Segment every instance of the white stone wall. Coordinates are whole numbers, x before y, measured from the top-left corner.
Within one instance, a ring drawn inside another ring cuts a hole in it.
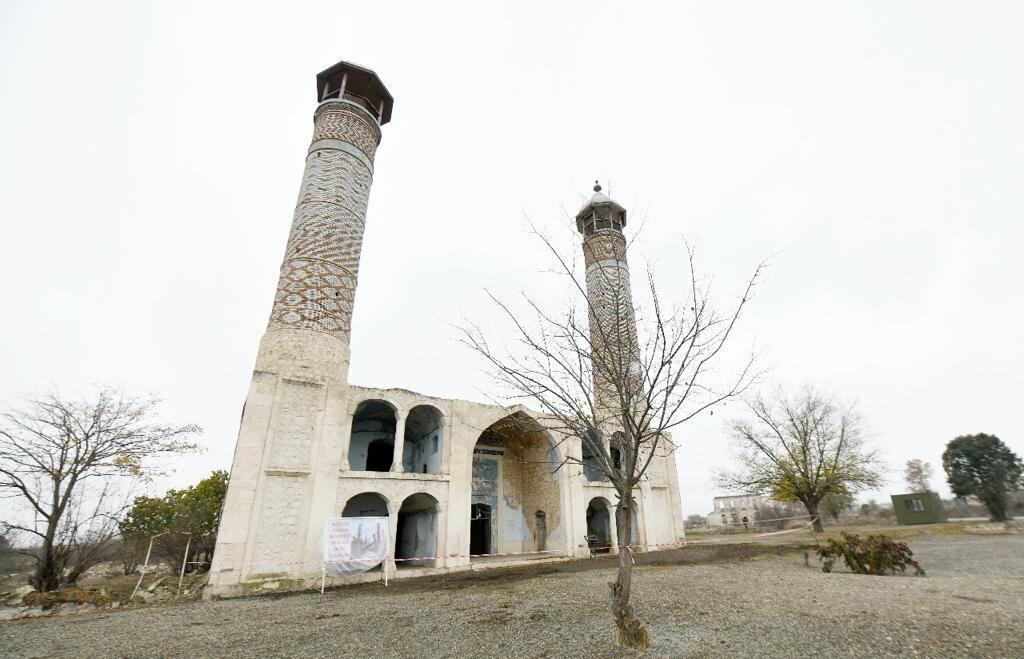
[[[433,536],[422,529],[423,542],[433,542],[436,559],[431,566],[398,570],[396,577],[440,570],[459,569],[469,564],[469,525],[472,483],[472,455],[483,430],[516,410],[464,401],[429,398],[401,389],[373,389],[351,386],[347,391],[344,414],[338,415],[321,445],[331,445],[334,455],[314,458],[330,465],[331,473],[323,473],[318,482],[332,482],[328,506],[311,507],[312,481],[304,471],[287,471],[268,468],[252,483],[248,496],[263,503],[253,517],[259,521],[251,530],[252,550],[248,557],[229,550],[222,559],[223,532],[219,539],[210,588],[211,597],[243,594],[269,578],[280,584],[283,577],[295,587],[310,586],[320,578],[316,542],[325,519],[340,516],[350,498],[369,491],[384,498],[391,527],[393,548],[397,544],[398,515],[404,501],[415,494],[427,494],[438,504],[430,517],[436,528]],[[351,471],[343,457],[357,406],[364,400],[381,400],[393,406],[402,421],[416,405],[430,405],[442,413],[441,442],[442,465],[438,474]],[[586,508],[594,497],[602,497],[609,503],[612,537],[616,537],[614,508],[617,501],[614,489],[606,482],[588,483],[578,466],[566,465],[549,477],[558,483],[557,500],[545,506],[548,521],[546,549],[562,555],[587,556]],[[639,513],[635,543],[642,550],[677,541],[682,529],[674,454],[656,456],[649,478],[636,491]],[[504,501],[500,521],[507,530],[500,551],[532,551],[533,511]],[[579,440],[560,437],[548,426],[548,431],[560,462],[567,450],[577,457],[582,451]],[[305,425],[298,423],[283,425],[293,437]],[[531,415],[543,429],[546,420],[538,415]],[[234,515],[226,507],[225,522]],[[234,474],[230,494],[236,495]],[[414,522],[422,526],[426,515]]]

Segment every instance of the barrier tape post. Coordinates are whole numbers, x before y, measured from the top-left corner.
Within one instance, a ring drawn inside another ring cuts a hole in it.
[[[324,594],[325,587],[326,571],[326,563],[322,561],[321,566],[321,586],[320,591],[321,595]]]
[[[130,601],[134,598],[141,584],[146,572],[154,540],[168,532],[167,531],[151,536],[145,559],[144,564],[140,570],[140,576],[138,581],[133,590],[129,600]]]
[[[808,526],[808,527],[814,539],[815,543],[819,550],[822,549],[817,535],[814,529],[814,524],[818,518],[813,516]]]
[[[183,559],[176,596],[175,597],[180,597],[183,579],[187,563],[188,555],[191,539],[191,533],[188,533],[188,538],[184,554]]]

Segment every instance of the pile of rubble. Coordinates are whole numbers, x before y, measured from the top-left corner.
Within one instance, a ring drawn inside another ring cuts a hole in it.
[[[133,597],[134,581],[129,586],[123,579],[118,582],[111,580],[110,587],[96,584],[68,587],[57,591],[37,592],[31,586],[25,585],[11,591],[0,593],[0,621],[43,616],[59,616],[96,610],[100,608],[115,609],[125,606],[143,606],[179,600],[191,600],[200,598],[207,581],[207,574],[193,574],[184,576],[179,589],[179,578],[171,575],[153,576],[147,584],[145,578]]]
[[[24,585],[11,592],[0,593],[3,603],[0,607],[0,620],[7,620],[40,616],[63,615],[96,609],[99,605],[112,603],[101,595],[73,587],[58,591],[39,593],[32,586]]]

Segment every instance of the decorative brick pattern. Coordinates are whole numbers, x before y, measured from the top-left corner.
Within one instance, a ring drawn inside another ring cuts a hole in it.
[[[337,139],[347,141],[361,150],[372,160],[380,140],[380,130],[376,123],[362,111],[343,103],[325,103],[318,108],[315,114],[315,129],[313,138],[314,142],[321,139]]]
[[[371,183],[371,176],[366,167],[354,156],[344,151],[333,149],[318,149],[308,155],[297,204],[297,210],[307,203],[321,202],[340,206],[361,219],[365,217]]]
[[[609,363],[618,363],[621,355],[632,354],[626,360],[639,359],[637,353],[638,343],[634,310],[631,293],[630,275],[626,258],[626,239],[618,230],[601,230],[587,237],[583,244],[586,267],[586,284],[588,300],[590,307],[589,322],[592,345],[595,353],[606,353]],[[604,372],[595,355],[593,375],[595,393],[599,406],[610,410],[616,407],[618,393],[609,375],[621,376]]]
[[[345,339],[349,336],[356,284],[354,275],[342,267],[323,260],[292,259],[281,266],[281,274],[269,325],[273,327],[298,328],[324,332]]]
[[[610,230],[605,230],[587,237],[583,244],[583,248],[585,259],[585,265],[588,269],[597,262],[612,259],[626,262],[626,241],[621,232]]]
[[[361,218],[336,205],[319,202],[313,202],[301,205],[296,211],[296,215],[286,251],[285,262],[294,259],[320,259],[339,265],[356,277],[358,272],[364,228]]]
[[[317,418],[321,386],[285,381],[281,385],[270,464],[273,468],[290,469],[305,469],[309,467],[312,448],[313,433]]]
[[[605,334],[610,338],[628,342],[632,346],[636,346],[636,330],[628,268],[623,261],[612,260],[600,262],[586,271],[586,285],[591,314],[591,325],[594,344],[599,341],[594,322],[600,322]]]
[[[373,175],[358,158],[340,149],[317,148],[308,155],[278,286],[268,328],[304,329],[322,332],[347,341],[349,335],[367,207]],[[315,115],[314,141],[327,138],[345,141],[364,151],[371,161],[380,138],[379,126],[358,110],[342,103],[327,103],[319,107]]]
[[[260,517],[255,540],[251,572],[256,573],[283,573],[288,571],[289,564],[295,561],[297,552],[300,546],[300,518],[304,506],[305,478],[285,476],[268,476],[264,485]]]

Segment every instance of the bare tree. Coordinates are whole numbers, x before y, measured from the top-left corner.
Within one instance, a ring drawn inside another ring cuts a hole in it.
[[[930,480],[933,474],[933,470],[931,464],[918,459],[907,460],[905,468],[904,477],[911,492],[919,493],[931,491]]]
[[[536,298],[524,293],[525,313],[490,295],[514,329],[514,344],[494,349],[478,325],[467,321],[462,329],[463,342],[486,360],[505,402],[538,406],[559,443],[569,443],[560,466],[572,464],[611,482],[617,492],[616,517],[620,548],[633,546],[632,527],[636,512],[635,490],[655,456],[669,454],[677,447],[670,433],[687,421],[746,390],[758,375],[751,354],[733,372],[721,373],[722,354],[765,266],[756,267],[736,304],[725,313],[717,313],[711,301],[709,286],[696,276],[693,250],[686,248],[690,276],[683,297],[672,309],[663,304],[652,274],[647,272],[646,305],[634,307],[625,260],[624,240],[614,257],[585,253],[588,263],[597,264],[580,277],[572,260],[547,237],[536,232],[556,263],[555,273],[569,288],[572,301],[554,312],[545,310]],[[619,552],[617,579],[611,586],[612,611],[620,644],[644,648],[650,636],[630,605],[632,565],[629,550]]]
[[[37,522],[33,524],[9,519],[3,522],[5,527],[37,538],[40,545],[33,555],[37,563],[31,584],[39,590],[51,590],[76,580],[117,531],[116,513],[123,509],[127,499],[115,495],[119,479],[132,480],[152,476],[159,467],[158,458],[198,449],[190,437],[201,432],[198,426],[165,424],[154,421],[158,399],[135,398],[114,387],[102,387],[91,399],[67,400],[55,391],[43,394],[4,414],[0,426],[0,497],[20,500]]]
[[[806,387],[792,396],[780,388],[770,397],[760,396],[747,403],[752,419],[735,419],[730,425],[739,470],[719,474],[719,485],[740,492],[757,492],[778,500],[800,502],[814,519],[815,530],[823,530],[818,507],[828,495],[852,495],[859,491],[879,486],[882,482],[882,465],[877,451],[866,448],[864,423],[853,405],[844,407],[810,387]]]

